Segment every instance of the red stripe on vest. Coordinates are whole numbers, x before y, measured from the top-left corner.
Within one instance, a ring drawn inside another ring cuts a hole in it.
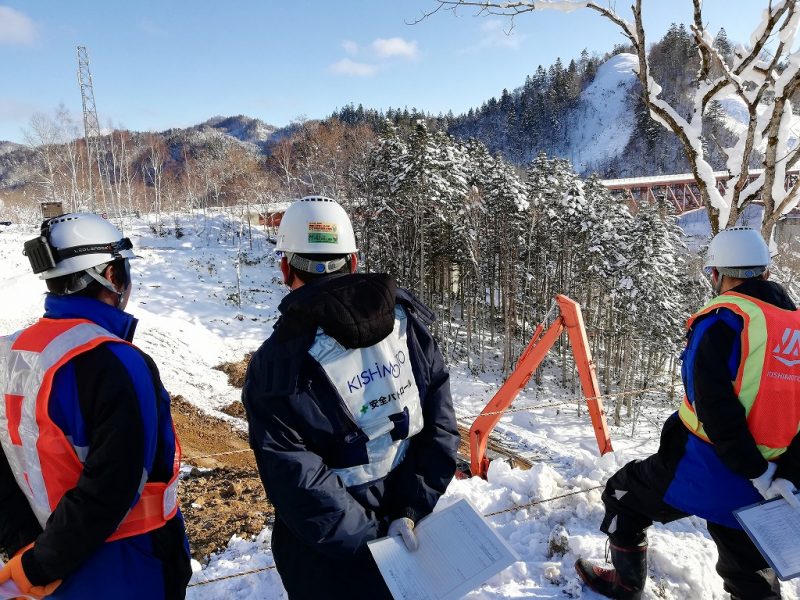
[[[24,397],[20,395],[5,394],[5,410],[7,418],[11,442],[17,446],[22,446],[22,441],[19,434],[19,428],[22,411],[22,404]]]
[[[92,322],[84,319],[54,319],[42,318],[30,327],[21,332],[11,347],[16,350],[22,350],[41,353],[53,339],[77,325],[85,323],[93,324]]]
[[[37,441],[37,449],[40,457],[47,456],[47,460],[41,461],[42,474],[47,484],[48,499],[51,510],[54,510],[66,491],[75,487],[83,471],[83,465],[77,457],[74,448],[62,431],[52,420],[49,415],[49,399],[55,374],[59,368],[76,356],[111,340],[103,337],[92,340],[67,352],[49,369],[44,378],[37,398],[36,411],[39,428],[39,437]],[[111,343],[120,343],[115,340]]]

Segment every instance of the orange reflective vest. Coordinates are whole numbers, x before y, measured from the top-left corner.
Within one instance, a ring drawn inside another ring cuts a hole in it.
[[[48,404],[54,376],[58,369],[72,358],[103,343],[128,343],[93,322],[82,319],[51,319],[43,318],[28,328],[10,336],[0,338],[0,375],[4,400],[0,404],[0,442],[19,487],[24,493],[42,528],[66,492],[75,487],[82,473],[86,449],[74,446],[70,440],[49,416]],[[149,532],[162,526],[177,513],[177,487],[180,463],[180,447],[176,436],[175,455],[170,483],[145,483],[139,498],[107,542]]]
[[[704,308],[690,318],[688,322],[689,330],[697,319],[722,308],[732,311],[744,321],[741,336],[741,355],[738,371],[733,382],[734,391],[745,410],[749,429],[762,455],[769,461],[784,453],[800,429],[800,311],[789,311],[735,292],[727,292],[710,301]],[[685,396],[679,411],[680,418],[689,429],[705,441],[709,440],[689,398]]]

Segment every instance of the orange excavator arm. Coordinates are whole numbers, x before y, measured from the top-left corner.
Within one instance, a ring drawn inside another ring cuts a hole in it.
[[[502,416],[528,382],[562,332],[566,328],[581,383],[583,393],[586,398],[592,423],[601,455],[613,450],[600,397],[599,387],[580,308],[576,302],[563,295],[557,295],[556,300],[560,314],[545,331],[543,323],[537,326],[530,342],[521,355],[517,366],[474,422],[469,433],[471,460],[471,473],[485,478],[488,471],[489,460],[486,456],[486,449],[490,434]]]

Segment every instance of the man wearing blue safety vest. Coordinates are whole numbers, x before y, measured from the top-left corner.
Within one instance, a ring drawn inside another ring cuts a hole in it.
[[[0,583],[13,582],[23,594],[69,600],[94,598],[182,600],[191,571],[186,537],[176,495],[181,453],[170,416],[169,399],[152,359],[131,343],[137,321],[124,311],[131,291],[130,259],[135,258],[131,243],[111,224],[95,214],[73,213],[45,220],[38,237],[24,243],[33,271],[46,280],[45,316],[26,329],[0,339],[0,502],[0,548],[13,558],[0,570]]]
[[[609,479],[602,497],[606,513],[600,529],[608,535],[613,569],[604,568],[579,558],[575,568],[588,587],[610,598],[640,599],[647,579],[646,530],[655,520],[664,523],[693,514],[703,518],[720,554],[716,568],[733,600],[780,599],[780,586],[773,571],[735,519],[732,511],[764,499],[782,497],[800,511],[800,502],[794,493],[800,482],[800,312],[781,286],[768,280],[769,250],[758,232],[750,228],[738,227],[721,231],[710,243],[706,264],[716,296],[689,320],[686,347],[683,354],[682,375],[686,394],[679,411],[665,422],[657,455],[629,463]]]
[[[433,321],[431,312],[384,274],[356,274],[356,247],[351,221],[341,206],[330,198],[314,196],[295,201],[281,218],[276,249],[282,252],[281,269],[285,282],[292,290],[279,305],[281,314],[270,337],[252,357],[242,395],[250,427],[250,439],[264,486],[276,512],[272,543],[277,568],[291,600],[392,599],[367,548],[367,542],[385,535],[401,535],[409,551],[418,548],[413,524],[430,513],[454,474],[458,435],[449,387],[449,377],[440,353],[427,327]]]

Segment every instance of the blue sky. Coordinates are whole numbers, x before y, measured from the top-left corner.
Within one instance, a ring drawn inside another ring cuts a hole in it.
[[[75,45],[88,46],[100,122],[142,131],[193,125],[216,115],[246,114],[280,127],[297,118],[319,118],[350,102],[380,109],[408,106],[432,112],[463,112],[505,89],[519,86],[538,64],[550,65],[559,55],[566,63],[584,48],[601,54],[624,40],[616,28],[595,14],[583,9],[570,14],[544,11],[518,17],[511,36],[505,35],[509,22],[498,17],[476,17],[474,11],[460,10],[457,17],[445,10],[415,25],[409,24],[424,11],[436,8],[435,0],[241,0],[224,3],[204,0],[0,0],[0,140],[23,141],[23,130],[34,112],[52,113],[61,102],[78,117],[81,111]],[[704,9],[711,31],[724,27],[732,39],[747,41],[767,0],[704,0]],[[644,0],[644,11],[651,41],[661,37],[671,22],[690,22],[691,0]],[[617,1],[620,12],[629,4]]]

